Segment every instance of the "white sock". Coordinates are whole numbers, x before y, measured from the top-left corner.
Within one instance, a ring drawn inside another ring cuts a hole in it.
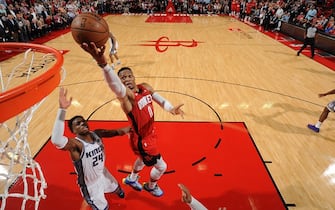
[[[150,189],[154,189],[157,183],[158,182],[154,182],[150,181],[148,184],[148,186]]]
[[[132,172],[129,177],[130,181],[136,181],[137,177],[138,177],[138,173],[134,173]]]
[[[323,122],[318,121],[315,125],[315,127],[320,128],[322,123]]]

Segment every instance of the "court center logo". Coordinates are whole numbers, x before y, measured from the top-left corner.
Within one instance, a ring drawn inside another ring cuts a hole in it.
[[[167,36],[163,36],[159,38],[157,39],[159,40],[154,40],[144,41],[148,43],[140,44],[140,46],[151,46],[155,47],[156,51],[160,53],[162,53],[168,50],[169,47],[185,47],[190,48],[197,47],[199,43],[204,43],[193,39],[189,41],[185,40],[186,41],[178,40],[170,40]]]

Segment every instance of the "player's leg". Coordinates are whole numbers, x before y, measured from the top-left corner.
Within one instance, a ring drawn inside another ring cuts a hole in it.
[[[311,48],[311,58],[314,58],[315,52],[315,43],[314,39],[312,39],[310,44]]]
[[[125,197],[125,194],[123,190],[118,182],[114,176],[105,168],[104,173],[104,181],[103,179],[104,187],[104,192],[107,193],[114,193],[118,195],[118,197],[123,198]]]
[[[116,64],[119,65],[121,64],[121,61],[120,61],[117,51],[116,53],[115,51],[114,56],[116,60]]]
[[[167,164],[166,163],[161,156],[159,157],[161,158],[157,159],[157,162],[151,170],[150,175],[150,180],[148,183],[144,183],[143,188],[144,186],[144,189],[151,193],[153,195],[159,197],[163,195],[163,192],[157,184],[157,182],[161,177],[163,175],[167,168]]]
[[[91,208],[84,199],[81,205],[80,210],[91,210]]]
[[[297,56],[299,56],[302,51],[307,47],[307,41],[305,38],[303,45],[299,51],[297,52]]]
[[[132,187],[134,189],[138,191],[141,191],[142,189],[142,185],[138,182],[139,176],[139,172],[143,169],[145,165],[141,158],[138,157],[135,162],[131,174],[127,176],[127,177],[123,179],[123,183],[128,185]]]
[[[116,60],[116,65],[120,65],[121,63],[121,62],[118,55],[117,50],[118,52],[118,45],[119,47],[118,41],[116,41],[115,46],[114,56]]]
[[[112,49],[109,53],[109,56],[112,66],[114,62],[113,54]]]
[[[335,110],[335,101],[331,101],[331,102],[327,104],[327,105],[323,110],[319,118],[318,123],[317,121],[315,125],[311,124],[308,124],[308,128],[309,128],[314,131],[317,132],[319,132],[321,127],[322,123],[327,119],[329,112],[334,112]]]
[[[95,183],[84,189],[82,187],[81,189],[83,196],[85,199],[87,203],[91,208],[93,210],[109,209],[108,208],[108,203],[105,197],[104,190],[104,184],[103,178],[99,178]]]

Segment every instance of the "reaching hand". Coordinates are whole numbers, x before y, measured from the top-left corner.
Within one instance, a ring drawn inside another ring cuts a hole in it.
[[[180,104],[180,105],[174,107],[170,112],[171,113],[174,115],[181,115],[182,119],[183,118],[184,112],[181,108],[184,104]]]
[[[122,128],[121,127],[118,131],[120,136],[121,135],[124,135],[130,132],[131,128],[130,126]]]
[[[178,184],[178,185],[182,192],[182,196],[181,200],[186,203],[191,203],[192,199],[191,193],[190,192],[186,186],[182,184]]]
[[[320,97],[328,96],[327,95],[327,93],[322,93],[317,95]]]
[[[87,52],[96,60],[99,65],[103,64],[107,64],[106,57],[105,59],[104,53],[106,48],[105,45],[104,45],[99,48],[96,46],[94,42],[92,42],[88,44],[87,43],[83,43],[81,44],[81,48],[85,50]]]
[[[62,87],[60,88],[59,97],[59,104],[60,108],[65,109],[66,109],[70,106],[72,101],[72,97],[71,96],[68,100],[67,97],[67,90]]]

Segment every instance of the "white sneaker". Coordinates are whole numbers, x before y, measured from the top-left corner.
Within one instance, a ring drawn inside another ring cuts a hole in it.
[[[121,63],[121,61],[119,60],[117,60],[116,65],[120,65]]]
[[[164,194],[160,187],[156,184],[156,186],[152,189],[149,188],[148,183],[144,183],[143,186],[143,188],[154,196],[159,197],[160,197]]]
[[[129,185],[129,186],[138,191],[141,191],[142,190],[142,186],[138,181],[139,178],[138,175],[135,181],[131,181],[130,179],[130,175],[129,175],[125,178],[123,178],[122,182],[125,184]]]

